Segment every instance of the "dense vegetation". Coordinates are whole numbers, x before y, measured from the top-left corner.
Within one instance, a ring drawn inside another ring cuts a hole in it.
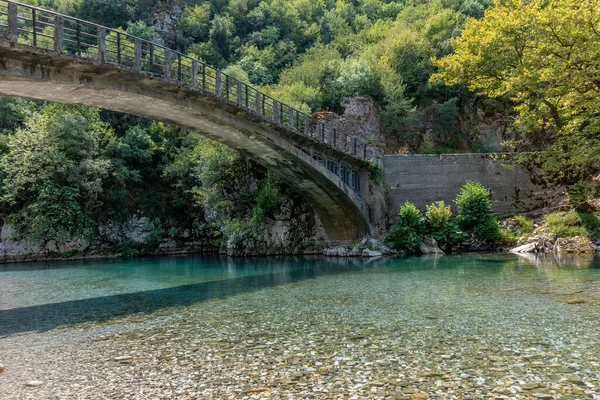
[[[344,1],[322,0],[210,0],[160,1],[154,0],[31,0],[29,2],[52,8],[89,20],[125,29],[129,33],[162,42],[168,46],[201,59],[239,78],[264,87],[271,94],[307,111],[326,109],[340,111],[342,96],[371,95],[381,108],[384,128],[391,139],[391,151],[406,150],[432,152],[497,149],[497,139],[480,134],[479,129],[473,122],[480,119],[476,110],[480,101],[461,88],[449,89],[440,83],[429,83],[429,77],[438,69],[432,64],[431,57],[443,57],[452,51],[450,40],[459,35],[468,17],[480,18],[491,0],[364,0]],[[162,26],[166,14],[177,18],[176,22],[157,33],[155,25]],[[504,107],[503,102],[493,102],[494,106],[484,107],[491,117]]]
[[[528,161],[541,167],[546,183],[567,185],[572,202],[579,207],[596,193],[592,178],[597,172],[600,150],[600,83],[600,10],[596,1],[560,0],[364,0],[342,1],[324,0],[27,0],[33,4],[114,27],[159,42],[203,60],[306,111],[325,109],[340,111],[343,96],[370,95],[379,107],[388,152],[488,151],[503,148],[519,151],[539,150]],[[135,214],[151,216],[151,229],[162,233],[177,228],[242,232],[255,229],[277,213],[286,186],[249,161],[230,150],[181,129],[127,115],[81,107],[2,99],[0,107],[0,219],[12,222],[22,234],[39,237],[95,235],[98,224],[126,219]],[[412,247],[425,233],[442,240],[459,240],[465,231],[484,241],[498,237],[497,221],[489,216],[485,189],[471,183],[457,198],[458,215],[454,218],[446,204],[432,204],[424,214],[407,204],[401,209],[400,224],[393,229],[390,240]]]
[[[435,239],[447,250],[454,248],[459,248],[465,243],[474,240],[481,243],[491,243],[503,238],[503,232],[493,214],[491,196],[491,192],[478,182],[466,182],[461,189],[454,201],[458,211],[456,217],[452,219],[453,215],[450,206],[446,206],[443,201],[437,202],[427,206],[425,216],[412,203],[407,202],[400,208],[396,224],[391,229],[386,239],[387,243],[396,248],[412,251],[418,249],[425,235]]]

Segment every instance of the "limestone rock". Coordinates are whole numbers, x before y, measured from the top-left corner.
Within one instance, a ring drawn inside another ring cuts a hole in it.
[[[575,237],[558,238],[553,249],[558,253],[590,253],[596,251],[593,245],[588,237],[584,236],[573,236]]]
[[[32,380],[25,383],[25,386],[30,387],[38,387],[42,385],[43,385],[43,383],[42,381]]]
[[[374,250],[364,249],[362,253],[362,257],[381,257],[383,254],[379,251]]]
[[[444,254],[444,252],[439,248],[436,240],[432,238],[426,237],[425,237],[419,246],[421,253],[426,254]]]
[[[530,253],[537,252],[538,244],[537,242],[531,242],[517,247],[510,250],[510,252],[515,254],[522,253]]]

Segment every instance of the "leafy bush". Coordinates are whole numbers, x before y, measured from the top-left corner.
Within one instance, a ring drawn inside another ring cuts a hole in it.
[[[423,237],[424,226],[421,212],[417,209],[415,205],[409,202],[407,202],[399,208],[398,221],[394,227],[393,226],[386,238],[386,242],[395,247],[405,247],[411,249],[418,247]]]
[[[571,185],[568,189],[567,194],[573,203],[576,207],[580,206],[584,204],[589,200],[593,198],[595,194],[596,188],[595,184],[592,182],[578,182]]]
[[[535,225],[533,220],[525,216],[521,215],[516,215],[512,218],[514,219],[518,222],[521,232],[522,235],[526,235],[530,233],[535,229]]]
[[[505,229],[501,228],[499,233],[499,237],[503,242],[511,244],[515,244],[517,243],[519,239],[515,233],[511,230],[509,229]]]
[[[475,231],[475,237],[480,240],[485,241],[491,241],[499,239],[501,236],[500,227],[498,221],[491,217],[482,222],[476,226]]]
[[[260,224],[267,218],[271,218],[280,206],[280,194],[277,186],[271,182],[267,182],[260,190],[258,196],[256,205],[253,208],[253,220],[256,224]]]
[[[450,219],[452,215],[451,207],[445,205],[444,201],[440,201],[426,206],[426,219],[428,226],[431,230],[439,230],[443,229],[447,226]]]
[[[481,183],[471,181],[467,181],[461,189],[455,200],[458,210],[457,218],[462,228],[469,231],[474,230],[478,225],[487,224],[492,214],[492,209],[491,194],[489,190],[484,187]]]
[[[583,213],[572,211],[570,212],[557,212],[546,215],[545,220],[544,221],[549,233],[556,237],[567,237],[591,234],[598,234],[600,231],[600,221],[596,215],[589,213]]]

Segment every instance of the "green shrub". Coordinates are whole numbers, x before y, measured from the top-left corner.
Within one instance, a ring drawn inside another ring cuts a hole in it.
[[[475,237],[480,240],[485,241],[491,241],[499,239],[501,236],[500,227],[498,221],[492,217],[489,218],[478,224],[475,229]]]
[[[445,205],[444,201],[440,201],[426,206],[426,220],[429,228],[433,231],[438,231],[443,229],[447,226],[450,219],[452,215],[451,207]]]
[[[598,234],[600,231],[600,222],[595,214],[587,213],[583,213],[573,211],[569,212],[557,212],[546,215],[545,220],[545,224],[549,233],[555,237],[565,237],[578,236],[592,234]]]
[[[392,229],[386,238],[386,242],[395,247],[405,247],[411,249],[418,247],[423,237],[424,226],[422,214],[416,207],[414,204],[407,202],[401,206],[398,216],[398,221]]]
[[[258,194],[257,202],[253,208],[253,221],[257,224],[262,223],[265,219],[273,217],[280,205],[280,194],[277,185],[270,182],[268,182],[263,186],[262,186]]]
[[[515,244],[517,243],[519,239],[515,233],[511,230],[509,229],[505,229],[501,228],[499,234],[499,238],[503,240],[502,241],[506,243]]]
[[[521,232],[522,235],[527,235],[531,233],[535,229],[535,225],[534,221],[530,218],[522,215],[516,215],[512,217],[518,222]]]
[[[596,188],[595,184],[592,182],[577,182],[577,183],[570,185],[567,191],[567,194],[573,203],[576,207],[580,206],[584,204],[589,200],[593,198],[595,194]]]
[[[461,189],[455,200],[458,211],[457,219],[461,227],[468,231],[472,231],[481,224],[489,224],[489,220],[492,214],[491,192],[480,183],[471,181],[467,181]]]

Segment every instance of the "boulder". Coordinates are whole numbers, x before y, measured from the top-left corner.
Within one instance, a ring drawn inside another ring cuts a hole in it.
[[[426,254],[444,254],[444,252],[439,248],[436,240],[432,238],[426,237],[425,237],[419,246],[421,253]]]
[[[538,247],[538,243],[536,242],[531,242],[520,246],[519,246],[510,250],[510,252],[515,254],[524,253],[532,253],[537,252]]]

